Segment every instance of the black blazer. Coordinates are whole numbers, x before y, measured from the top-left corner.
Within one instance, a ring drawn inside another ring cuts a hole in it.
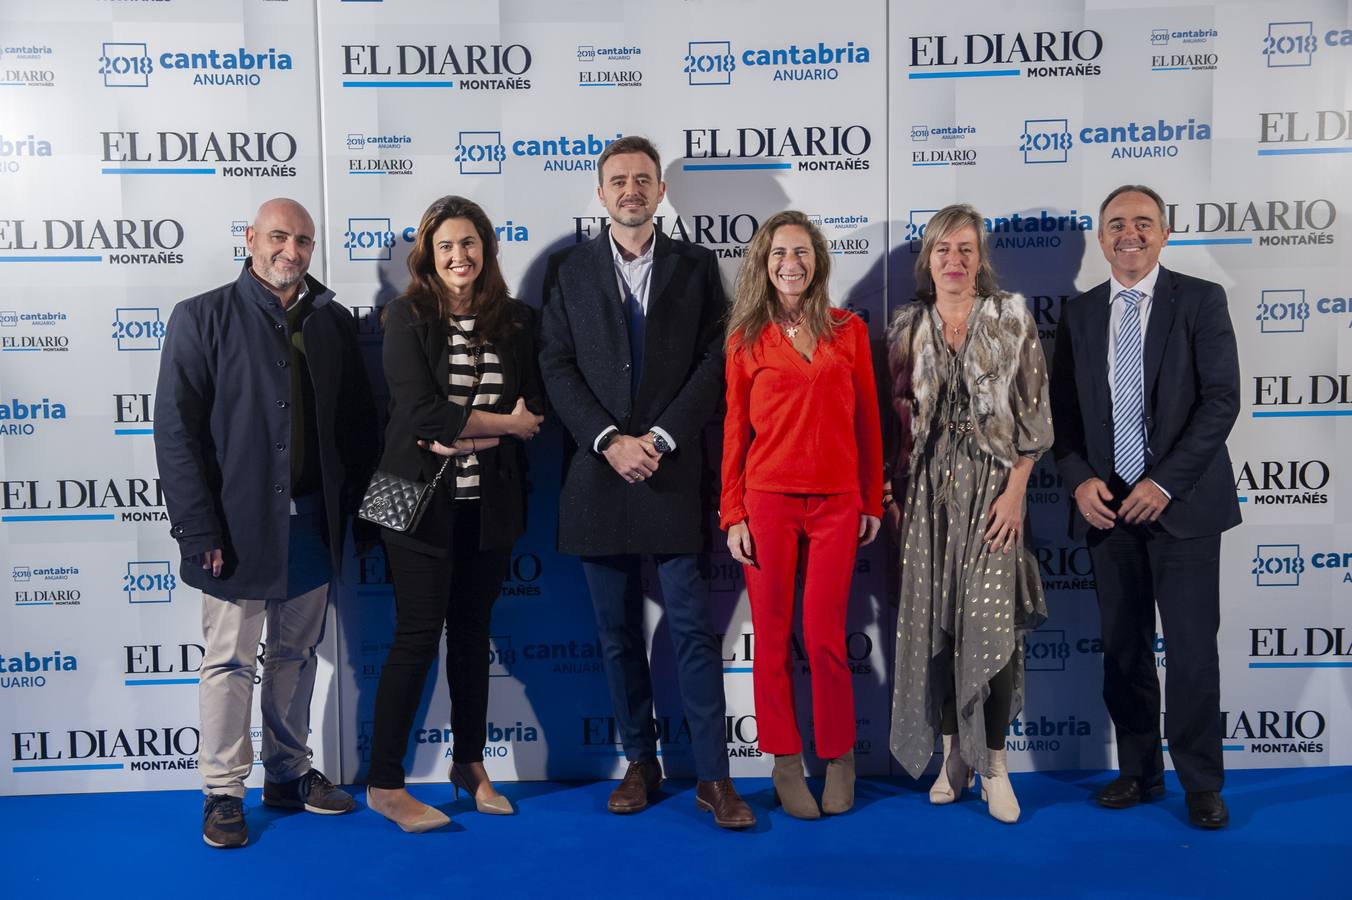
[[[446,459],[416,445],[418,439],[435,440],[449,446],[459,435],[469,418],[470,409],[449,401],[449,358],[448,329],[443,319],[422,319],[407,297],[400,296],[385,307],[382,361],[389,392],[389,419],[379,468],[406,478],[431,481]],[[522,441],[504,435],[496,448],[479,451],[480,471],[481,549],[508,549],[526,528],[526,455]],[[544,402],[535,350],[536,313],[520,301],[511,300],[514,326],[505,345],[493,347],[502,363],[503,387],[500,401],[488,411],[509,414],[520,396],[535,413],[543,414]],[[450,548],[452,492],[438,488],[417,528],[410,534],[381,529],[385,541],[442,556]],[[453,462],[442,479],[453,477]]]
[[[704,427],[715,412],[723,391],[722,331],[727,304],[715,256],[710,250],[656,233],[648,304],[643,376],[636,397],[632,395],[630,350],[626,317],[618,288],[608,228],[597,238],[554,254],[547,269],[541,329],[541,368],[551,405],[571,437],[560,494],[558,547],[561,552],[582,555],[646,553],[681,554],[703,550],[707,509],[700,489],[704,466]],[[625,435],[640,436],[656,425],[668,432],[676,443],[653,477],[636,484],[626,483],[592,447],[596,436],[613,424]]]
[[[1148,441],[1146,474],[1172,496],[1158,522],[1168,534],[1182,538],[1217,534],[1241,522],[1233,473],[1225,442],[1240,410],[1240,376],[1236,341],[1223,288],[1217,284],[1160,268],[1143,345],[1144,402]],[[1092,476],[1109,482],[1113,465],[1113,427],[1107,363],[1110,299],[1107,281],[1065,303],[1059,324],[1051,374],[1051,400],[1056,434],[1053,452],[1069,492]],[[1090,529],[1072,500],[1070,514],[1071,535],[1082,538]]]

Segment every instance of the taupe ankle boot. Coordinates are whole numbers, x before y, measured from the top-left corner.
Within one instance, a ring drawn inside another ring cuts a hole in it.
[[[825,814],[834,815],[846,812],[853,807],[856,775],[853,748],[837,758],[828,760],[821,809]]]
[[[816,801],[808,789],[805,779],[801,753],[793,754],[776,754],[772,774],[772,780],[776,794],[785,812],[797,819],[818,819],[821,814]]]

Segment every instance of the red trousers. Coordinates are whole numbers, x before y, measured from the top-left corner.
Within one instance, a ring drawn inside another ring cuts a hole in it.
[[[803,744],[796,718],[791,672],[794,662],[790,647],[800,549],[803,560],[803,636],[811,674],[813,709],[817,755],[825,760],[838,757],[852,749],[856,735],[852,678],[846,656],[845,618],[857,548],[861,506],[858,494],[801,495],[746,491],[745,503],[756,565],[744,567],[755,635],[753,683],[760,750],[775,754],[801,753]]]

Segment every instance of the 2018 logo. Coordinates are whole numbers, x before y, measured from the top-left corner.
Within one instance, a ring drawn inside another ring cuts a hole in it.
[[[118,351],[159,351],[162,347],[166,324],[162,319],[159,308],[131,308],[117,307],[115,311],[111,336],[117,343]]]
[[[127,563],[126,572],[122,577],[122,590],[127,596],[128,602],[134,604],[157,603],[171,603],[173,592],[177,587],[177,578],[172,571],[171,563],[167,561],[133,561]]]
[[[1250,574],[1254,575],[1256,587],[1282,587],[1299,586],[1301,576],[1306,567],[1300,544],[1258,544],[1252,561]]]

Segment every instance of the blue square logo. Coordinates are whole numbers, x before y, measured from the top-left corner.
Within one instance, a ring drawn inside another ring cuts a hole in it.
[[[394,240],[390,219],[383,217],[350,217],[348,221],[348,226],[344,236],[344,243],[350,261],[387,261],[391,259]]]
[[[461,131],[459,135],[453,158],[458,165],[460,174],[501,174],[506,152],[501,140],[501,133],[497,131]]]
[[[1308,21],[1300,22],[1274,22],[1269,24],[1267,34],[1263,42],[1263,53],[1268,68],[1283,67],[1308,67],[1312,65],[1313,52],[1319,47],[1314,34],[1313,22]]]
[[[1025,121],[1019,149],[1023,154],[1025,164],[1054,164],[1067,162],[1072,140],[1067,119],[1034,119]]]
[[[1258,309],[1258,318],[1261,333],[1300,333],[1305,331],[1305,325],[1310,315],[1309,304],[1306,300],[1304,289],[1285,289],[1281,290],[1262,290]]]
[[[1151,44],[1154,46],[1163,46],[1168,45],[1170,38],[1170,31],[1166,28],[1157,28],[1152,30],[1151,35]]]
[[[117,42],[103,42],[102,47],[102,54],[99,61],[99,71],[102,75],[104,85],[108,87],[148,87],[149,76],[153,69],[153,63],[145,43]]]
[[[693,85],[730,85],[731,75],[736,66],[729,41],[693,41],[688,43],[688,52],[685,58],[684,72],[688,75],[688,84]]]
[[[134,604],[151,603],[172,603],[172,594],[177,585],[177,580],[168,561],[133,561],[127,563],[127,571],[123,578],[123,591],[127,594],[129,602]]]
[[[1300,586],[1300,577],[1305,567],[1299,544],[1259,544],[1256,549],[1252,564],[1251,572],[1255,577],[1256,587]]]
[[[595,61],[595,50],[594,45],[584,45],[577,45],[577,61],[583,63],[591,63]]]
[[[506,677],[511,675],[511,667],[516,660],[516,652],[512,645],[510,634],[490,637],[490,656],[489,677]]]
[[[166,328],[158,308],[129,308],[117,307],[115,311],[115,318],[113,324],[113,335],[119,351],[160,351]]]
[[[1050,629],[1040,629],[1024,635],[1024,658],[1026,671],[1066,671],[1066,662],[1069,657],[1069,645],[1066,639],[1064,630]]]
[[[910,253],[919,253],[926,225],[937,209],[926,209],[924,210],[910,210],[908,214],[908,220],[906,224],[906,239],[909,243]]]
[[[928,140],[929,136],[929,130],[927,126],[923,125],[912,125],[910,133],[910,139],[914,142],[924,142]]]

